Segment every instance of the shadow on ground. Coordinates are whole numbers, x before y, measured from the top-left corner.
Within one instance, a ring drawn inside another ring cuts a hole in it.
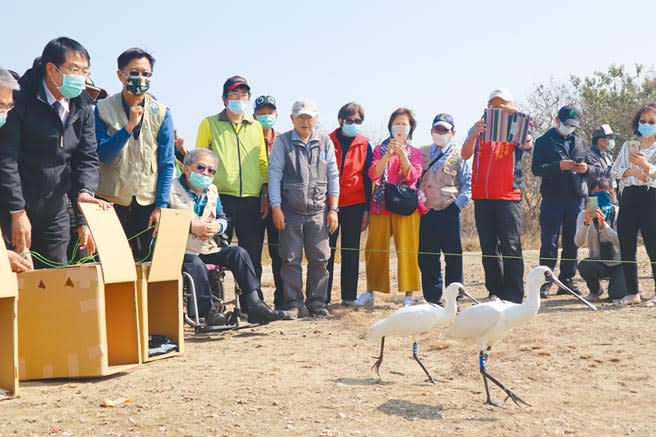
[[[337,378],[329,381],[334,383],[348,385],[353,385],[355,386],[360,385],[364,386],[375,385],[391,385],[394,383],[390,381],[384,381],[379,378],[348,378],[345,377],[341,378]]]
[[[380,405],[377,409],[387,415],[399,416],[409,420],[421,419],[432,420],[443,419],[442,405],[432,406],[434,405],[419,404],[403,400],[395,399],[391,399]]]

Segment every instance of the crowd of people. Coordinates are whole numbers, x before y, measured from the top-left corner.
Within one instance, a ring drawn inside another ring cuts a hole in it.
[[[113,207],[130,241],[135,261],[149,261],[162,207],[193,210],[183,268],[195,278],[199,313],[210,324],[223,322],[223,315],[212,308],[206,264],[219,264],[232,270],[238,285],[242,309],[256,322],[329,315],[337,242],[341,236],[341,306],[373,306],[376,292],[390,293],[389,240],[394,240],[398,262],[398,291],[405,294],[403,305],[412,305],[421,290],[426,301],[440,304],[444,287],[453,282],[464,282],[459,212],[473,199],[487,292],[499,298],[518,303],[524,299],[522,245],[522,154],[532,153],[532,172],[542,179],[540,217],[541,237],[540,264],[554,268],[562,244],[559,280],[577,292],[573,278],[578,270],[590,290],[589,299],[602,299],[601,279],[609,278],[608,297],[624,304],[640,303],[636,262],[637,237],[640,230],[654,271],[656,256],[656,102],[639,107],[631,124],[636,137],[626,141],[614,160],[615,133],[607,123],[598,126],[589,147],[579,133],[580,112],[570,104],[560,109],[551,129],[535,140],[529,134],[523,144],[487,139],[485,117],[471,126],[462,146],[455,141],[456,122],[450,113],[437,113],[430,128],[432,144],[417,146],[412,140],[418,124],[410,108],[398,108],[389,115],[387,138],[374,147],[363,133],[364,107],[352,101],[337,111],[337,128],[329,134],[317,130],[318,109],[310,99],[296,100],[290,112],[293,129],[282,133],[275,131],[278,110],[276,98],[266,93],[254,99],[254,113],[248,113],[252,90],[245,77],[231,76],[221,87],[222,109],[200,121],[194,150],[186,151],[167,106],[149,93],[156,59],[140,48],[129,48],[117,57],[117,76],[123,90],[109,97],[89,81],[90,54],[80,43],[64,36],[50,41],[30,69],[21,76],[0,69],[0,220],[11,266],[17,272],[68,263],[73,252],[93,254],[96,249],[77,204],[94,203],[105,209]],[[263,301],[261,257],[266,232],[275,286],[273,309]],[[518,113],[510,91],[500,88],[489,95],[488,108]],[[366,291],[358,295],[361,235],[366,229]],[[237,237],[238,245],[223,247],[216,242],[217,236]],[[588,244],[589,258],[577,263],[577,247]],[[307,275],[303,286],[302,254],[307,258]],[[546,286],[540,293],[546,298],[551,291]],[[446,264],[442,275],[442,253]]]

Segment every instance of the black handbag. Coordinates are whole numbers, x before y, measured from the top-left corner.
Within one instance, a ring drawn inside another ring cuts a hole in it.
[[[412,214],[418,209],[418,198],[417,191],[413,189],[404,183],[398,184],[393,184],[385,183],[385,193],[384,191],[385,208],[389,211],[401,215],[407,216]]]

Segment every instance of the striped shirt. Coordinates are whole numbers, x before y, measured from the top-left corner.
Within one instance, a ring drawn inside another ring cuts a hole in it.
[[[646,149],[640,149],[645,155],[646,159],[650,165],[650,170],[648,176],[647,181],[643,181],[635,176],[623,177],[624,172],[631,168],[643,170],[635,164],[630,163],[629,156],[630,158],[631,148],[628,142],[625,142],[622,147],[611,169],[611,177],[620,180],[620,188],[622,191],[625,187],[632,186],[647,186],[656,188],[656,142]]]

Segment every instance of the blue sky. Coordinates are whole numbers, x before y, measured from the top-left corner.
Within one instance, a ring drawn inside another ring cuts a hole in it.
[[[279,130],[290,129],[289,110],[296,97],[311,97],[319,107],[321,128],[330,131],[336,126],[336,113],[341,105],[354,99],[366,108],[366,130],[380,133],[393,109],[405,105],[415,110],[419,124],[414,143],[428,143],[431,119],[438,112],[451,112],[461,136],[480,116],[490,90],[506,86],[520,102],[536,83],[545,82],[551,77],[567,79],[570,74],[586,75],[615,63],[631,65],[637,62],[651,67],[656,59],[650,34],[656,19],[656,2],[644,1],[448,1],[301,1],[249,2],[203,1],[120,2],[12,1],[2,6],[0,65],[23,73],[51,38],[64,35],[77,39],[91,52],[93,81],[113,94],[121,89],[116,74],[116,58],[124,49],[135,46],[149,50],[157,60],[151,91],[171,109],[176,126],[184,133],[188,147],[194,144],[199,120],[222,109],[220,87],[228,76],[239,73],[247,78],[255,95],[272,94],[279,100]]]

